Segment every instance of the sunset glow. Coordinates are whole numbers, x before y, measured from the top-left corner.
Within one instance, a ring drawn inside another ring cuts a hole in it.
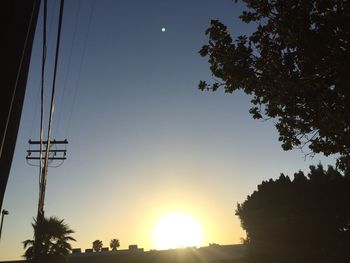
[[[164,249],[184,247],[189,247],[198,246],[202,243],[203,235],[202,229],[200,224],[192,217],[186,214],[180,213],[172,213],[161,217],[156,224],[153,233],[153,238],[156,249]]]
[[[110,1],[87,0],[64,1],[60,39],[58,35],[61,1],[2,1],[4,40],[2,62],[6,70],[2,80],[6,84],[0,97],[0,105],[3,113],[0,118],[1,149],[0,164],[0,190],[3,196],[0,206],[9,213],[3,217],[0,245],[0,262],[22,262],[25,251],[23,241],[36,239],[35,232],[31,224],[42,206],[46,217],[55,216],[68,224],[76,241],[70,243],[75,252],[82,251],[79,255],[70,255],[67,262],[84,261],[85,251],[91,251],[93,242],[99,240],[103,242],[104,253],[87,253],[86,261],[105,262],[96,258],[109,254],[121,258],[118,262],[185,263],[180,256],[193,262],[203,260],[193,251],[204,251],[211,243],[223,246],[240,244],[251,235],[236,212],[238,204],[243,204],[263,181],[276,180],[283,174],[292,177],[295,172],[308,174],[310,165],[335,166],[338,155],[306,154],[299,150],[284,151],[276,124],[281,120],[255,121],[251,111],[256,93],[246,94],[250,76],[255,78],[254,64],[238,63],[233,70],[243,69],[243,76],[232,79],[229,66],[236,57],[228,57],[223,81],[214,93],[198,87],[204,80],[213,85],[222,78],[212,78],[213,70],[209,51],[216,51],[209,45],[219,45],[217,51],[227,55],[230,39],[235,46],[237,37],[247,35],[247,47],[250,35],[258,28],[255,23],[243,23],[239,17],[251,1],[215,1],[211,0],[191,1]],[[323,43],[309,43],[310,48],[333,51],[330,55],[349,54],[350,46],[340,42],[342,33],[338,31],[331,36],[341,37],[335,42],[347,49],[330,49],[337,46]],[[297,88],[298,101],[281,93],[286,102],[291,102],[291,114],[306,116]],[[40,169],[40,138],[49,152],[48,169]],[[326,81],[315,87],[330,88],[321,96],[315,95],[316,102],[327,99],[328,93],[343,96]],[[334,126],[329,126],[330,132],[349,133],[339,127],[345,123],[341,118],[346,113],[345,106]],[[296,25],[303,21],[304,12],[298,13],[297,8],[309,8],[307,4],[294,7],[299,18],[293,21],[293,30],[299,34]],[[299,87],[299,71],[284,77]],[[322,106],[322,112],[338,113],[332,103]],[[119,240],[118,252],[111,251],[110,244],[113,239]],[[322,81],[323,75],[305,80],[311,88],[314,80]],[[293,69],[298,66],[288,62],[281,71]],[[248,51],[236,56],[243,61],[249,58]],[[286,10],[294,5],[286,1],[280,1]],[[210,44],[209,40],[217,33],[221,37]],[[242,85],[234,86],[231,81],[242,79]],[[277,97],[266,102],[279,103],[283,99]],[[306,101],[313,101],[313,97],[306,91]],[[203,257],[208,262],[225,262]],[[327,20],[329,16],[322,13],[319,18]],[[50,110],[51,99],[54,103],[54,112]],[[336,25],[343,21],[334,16]],[[261,53],[254,49],[252,58]],[[273,65],[278,77],[283,75]],[[312,67],[309,75],[318,73]],[[346,149],[334,145],[332,149]],[[316,28],[305,28],[312,33]],[[339,16],[350,12],[340,11]],[[266,87],[278,85],[271,82]],[[211,246],[207,251],[217,251]],[[165,254],[173,255],[166,260]],[[221,31],[221,22],[226,28]],[[23,106],[17,103],[24,100]]]

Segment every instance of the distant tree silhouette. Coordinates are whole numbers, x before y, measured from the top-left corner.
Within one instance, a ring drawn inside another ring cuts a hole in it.
[[[238,204],[236,212],[240,219],[242,226],[247,232],[246,240],[250,262],[262,263],[287,262],[304,263],[316,262],[339,263],[350,262],[350,174],[343,175],[330,166],[326,172],[320,164],[318,167],[310,166],[310,172],[306,177],[302,171],[295,173],[293,180],[283,174],[276,180],[265,181],[258,186],[258,190],[249,196],[245,202]]]
[[[92,244],[93,251],[98,252],[100,252],[103,246],[103,244],[101,240],[95,240]]]
[[[111,247],[112,251],[116,251],[119,246],[120,248],[120,243],[118,239],[112,239],[110,242],[110,249]]]
[[[346,0],[327,1],[323,0],[300,0],[292,1],[278,0],[274,1],[258,0],[241,0],[248,8],[239,16],[243,22],[255,24],[256,31],[251,34],[239,36],[233,40],[226,26],[217,20],[212,20],[211,25],[206,32],[209,37],[209,43],[203,46],[200,52],[201,56],[208,57],[212,74],[214,78],[213,82],[200,81],[199,86],[201,90],[215,90],[222,88],[230,94],[239,89],[252,96],[252,107],[250,111],[254,119],[269,118],[274,118],[282,146],[284,150],[303,147],[307,144],[311,150],[310,154],[322,153],[327,156],[331,154],[340,154],[337,163],[341,169],[350,169],[350,46],[350,36],[349,32],[350,24],[350,3]]]
[[[210,248],[211,247],[216,247],[221,245],[217,243],[216,243],[209,243]]]
[[[43,262],[61,263],[66,261],[66,256],[71,252],[72,248],[69,242],[72,241],[76,241],[73,237],[69,236],[75,232],[70,229],[68,225],[64,223],[64,220],[59,219],[56,217],[52,217],[48,218],[44,218],[42,225],[43,236],[42,251],[39,252],[40,257],[39,259]],[[28,240],[23,241],[24,249],[26,249],[25,254],[22,256],[28,261],[33,261],[34,251],[34,240]],[[33,229],[35,230],[37,226],[36,219],[32,225]]]

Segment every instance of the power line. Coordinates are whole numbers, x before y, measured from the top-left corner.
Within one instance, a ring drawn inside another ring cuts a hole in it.
[[[82,54],[79,66],[78,73],[77,81],[75,87],[74,92],[71,109],[70,108],[69,114],[67,127],[65,136],[66,138],[70,129],[71,121],[73,113],[77,95],[79,87],[80,87],[80,80],[83,62],[84,62],[85,58],[86,49],[91,25],[92,17],[94,9],[95,1],[93,1],[91,7],[88,20],[88,25],[85,37],[85,39]]]
[[[51,30],[53,26],[54,17],[53,13],[54,14],[56,7],[57,4],[59,0],[55,0],[57,1],[51,1],[53,2],[52,7],[51,16],[48,28],[49,28],[49,32],[47,41],[48,45],[49,45],[52,38],[52,31],[54,30]]]
[[[5,140],[7,132],[8,126],[12,112],[15,96],[17,89],[23,62],[26,49],[27,49],[27,45],[31,27],[33,20],[35,9],[36,4],[33,4],[31,15],[29,22],[29,24],[24,43],[21,56],[20,58],[20,62],[18,68],[14,87],[12,96],[8,113],[3,135],[1,139],[0,148],[0,156],[1,158],[4,142],[5,144]]]
[[[72,58],[73,50],[75,44],[77,29],[78,22],[80,17],[80,1],[78,1],[78,7],[75,14],[75,18],[73,35],[70,48],[69,55],[68,64],[66,73],[63,86],[63,90],[61,98],[61,106],[59,109],[58,116],[57,120],[58,119],[54,134],[56,134],[57,135],[59,128],[61,120],[63,105],[65,96],[65,92],[67,87],[68,79],[70,71]]]
[[[33,109],[34,107],[34,112],[33,117],[31,123],[30,134],[29,132],[30,136],[28,137],[33,137],[34,126],[36,126],[35,123],[36,123],[37,115],[38,115],[37,112],[37,107],[38,105],[40,110],[40,104],[38,103],[39,101],[40,95],[40,91],[41,89],[40,84],[38,85],[39,89],[34,91],[36,92],[35,95],[35,103],[32,105],[34,105]]]
[[[43,32],[46,31],[45,34],[46,36],[44,40],[44,32],[43,35],[43,46],[45,43],[46,49],[45,47],[46,51],[47,54],[48,47],[52,38],[52,30],[54,18],[53,14],[56,8],[56,7],[58,0],[54,1],[51,1],[51,12],[47,9],[49,9],[49,3],[48,3],[46,8],[45,9],[45,4],[44,2],[43,13],[47,12],[46,13],[46,20],[45,17],[45,13],[43,16],[43,22],[42,20],[43,26]],[[41,89],[42,85],[40,85],[36,95],[35,98],[34,108],[34,112],[31,124],[30,135],[30,137],[33,137],[33,132],[37,117],[37,107],[35,106],[39,105],[39,110],[41,104],[42,103],[38,104]],[[47,17],[50,16],[49,22],[48,24]],[[42,78],[41,81],[43,81]]]

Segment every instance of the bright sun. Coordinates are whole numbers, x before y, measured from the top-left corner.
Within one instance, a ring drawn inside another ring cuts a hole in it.
[[[157,249],[165,249],[182,247],[186,247],[199,246],[202,242],[203,235],[201,227],[199,223],[192,217],[188,215],[181,213],[172,213],[164,216],[157,222],[153,231],[153,237],[154,243]]]

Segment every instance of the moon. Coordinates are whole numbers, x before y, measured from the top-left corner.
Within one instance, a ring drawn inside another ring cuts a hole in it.
[[[165,32],[166,30],[165,26],[164,28],[163,26],[161,29],[162,32]]]

